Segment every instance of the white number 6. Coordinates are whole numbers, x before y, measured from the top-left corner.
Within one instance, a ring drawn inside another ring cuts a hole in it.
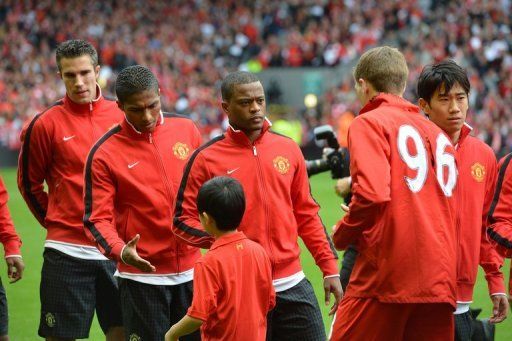
[[[423,187],[427,178],[428,172],[428,162],[426,149],[420,135],[416,129],[409,125],[404,125],[399,128],[398,137],[398,150],[402,159],[410,169],[418,171],[416,177],[412,178],[405,176],[405,181],[411,191],[415,193],[419,192]],[[444,134],[440,133],[437,138],[436,143],[436,170],[437,180],[446,197],[451,197],[457,180],[457,173],[454,156],[446,152],[446,147],[450,145],[450,142]],[[416,150],[416,155],[411,155],[407,146],[408,139],[412,139]],[[444,174],[445,168],[448,172],[448,177],[446,183],[444,179]]]

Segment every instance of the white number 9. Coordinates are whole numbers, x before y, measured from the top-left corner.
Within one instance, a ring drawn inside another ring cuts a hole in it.
[[[415,193],[419,192],[423,187],[428,175],[428,164],[426,148],[420,135],[416,129],[409,125],[404,125],[399,128],[398,137],[398,150],[402,159],[410,169],[418,171],[416,177],[412,178],[405,176],[405,181],[411,191]],[[446,152],[446,147],[450,145],[450,142],[444,134],[440,133],[436,140],[436,174],[437,180],[443,192],[447,197],[451,197],[457,181],[457,171],[455,163],[455,159],[453,155]],[[409,139],[413,140],[417,154],[412,156],[407,145]],[[446,169],[448,173],[447,181],[444,180],[444,173]]]

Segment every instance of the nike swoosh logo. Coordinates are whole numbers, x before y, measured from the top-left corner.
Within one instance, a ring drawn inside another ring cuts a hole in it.
[[[231,170],[227,170],[227,174],[229,175],[233,173],[239,169],[241,167],[237,167],[237,168]]]
[[[140,161],[138,161],[134,163],[128,165],[128,168],[131,169],[137,165],[137,163],[138,165]]]
[[[70,136],[67,136],[63,137],[63,141],[65,141],[65,142],[70,140],[74,138],[76,136],[74,135]]]

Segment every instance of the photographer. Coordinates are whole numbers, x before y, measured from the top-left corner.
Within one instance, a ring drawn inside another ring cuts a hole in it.
[[[330,170],[332,179],[336,180],[335,193],[342,197],[347,205],[351,202],[351,180],[349,167],[350,161],[348,150],[345,148],[341,148],[331,126],[329,125],[323,125],[314,129],[314,134],[317,141],[325,140],[327,147],[324,148],[323,154],[323,158],[315,160],[306,160],[306,166],[309,177],[316,174]],[[340,279],[343,290],[345,290],[358,253],[354,246],[349,246],[343,255],[342,266],[340,272]]]

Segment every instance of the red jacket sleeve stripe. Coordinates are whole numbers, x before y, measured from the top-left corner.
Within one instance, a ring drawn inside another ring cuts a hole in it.
[[[181,182],[177,197],[174,219],[174,226],[185,233],[193,237],[206,238],[210,239],[212,237],[206,232],[198,229],[188,225],[184,221],[180,220],[183,214],[183,209],[184,193],[186,189],[187,185],[187,180],[193,164],[199,152],[213,144],[225,138],[223,135],[217,137],[206,143],[195,151],[192,155],[187,163]]]
[[[118,125],[109,131],[101,138],[96,143],[92,148],[87,158],[84,174],[85,179],[84,190],[84,202],[85,208],[83,221],[85,226],[90,232],[93,236],[96,241],[103,249],[107,255],[111,253],[111,248],[105,238],[101,234],[94,224],[90,219],[92,212],[93,207],[92,206],[93,202],[92,197],[92,163],[95,153],[100,146],[109,138],[120,131],[121,127]]]
[[[512,158],[512,153],[507,155],[503,163],[500,168],[497,182],[493,200],[488,214],[488,219],[489,225],[495,224],[496,220],[494,216],[494,213],[498,204],[506,172],[510,162]],[[496,232],[492,227],[488,228],[487,232],[490,238],[494,240],[497,244],[504,247],[508,249],[512,249],[512,241]]]
[[[64,101],[58,101],[48,109],[34,117],[30,123],[24,136],[21,157],[21,170],[19,184],[20,192],[29,205],[29,207],[40,223],[43,224],[47,212],[44,204],[40,203],[32,191],[32,184],[29,175],[30,147],[32,131],[35,124],[47,110],[57,105],[62,105]]]

